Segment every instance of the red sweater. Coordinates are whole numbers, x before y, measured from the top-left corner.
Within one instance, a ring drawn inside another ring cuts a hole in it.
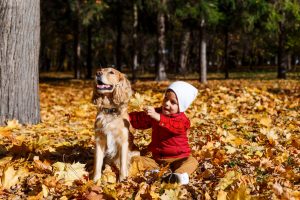
[[[130,118],[130,122],[134,128],[139,129],[145,129],[152,128],[152,140],[148,148],[152,153],[153,158],[156,159],[179,158],[188,157],[191,151],[188,142],[187,131],[190,127],[190,121],[183,112],[174,114],[168,116],[161,114],[161,109],[157,107],[156,111],[160,114],[160,121],[158,122],[150,117],[144,112],[135,112],[129,113]]]

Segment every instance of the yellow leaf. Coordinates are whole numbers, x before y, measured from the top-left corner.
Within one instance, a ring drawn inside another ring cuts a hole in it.
[[[218,190],[217,200],[226,200],[227,194],[228,193],[222,190],[220,190],[219,192]]]
[[[225,146],[225,150],[226,149],[228,154],[232,154],[236,152],[238,149],[231,146],[227,146],[229,145]]]
[[[52,171],[52,167],[49,162],[45,160],[46,161],[42,162],[40,161],[38,156],[34,156],[33,160],[34,160],[35,167],[40,170],[43,171]]]
[[[275,132],[274,130],[270,130],[267,134],[267,137],[271,145],[272,144],[274,145],[277,144],[278,136]]]
[[[76,117],[82,118],[87,116],[87,112],[83,110],[75,110],[75,113],[74,113]]]
[[[263,155],[263,152],[259,151],[256,151],[255,154],[256,155],[260,157],[264,156]]]
[[[211,198],[208,192],[205,192],[205,200],[211,200]]]
[[[245,144],[245,140],[239,137],[237,137],[233,134],[229,132],[225,131],[223,131],[223,137],[220,139],[226,143],[230,143],[233,146],[239,146]]]
[[[11,156],[7,156],[0,159],[0,165],[1,167],[6,165],[7,163],[11,162],[11,161],[13,157]]]
[[[251,199],[251,195],[248,193],[250,193],[249,190],[246,185],[242,184],[241,186],[233,191],[229,192],[228,197],[228,199],[233,200],[249,200]]]
[[[1,182],[2,186],[6,189],[10,189],[11,186],[13,186],[19,182],[20,182],[20,179],[26,176],[28,171],[24,168],[20,168],[16,171],[13,167],[14,166],[10,166],[5,169],[4,170],[3,177],[2,175]]]
[[[116,175],[112,170],[110,166],[109,165],[105,165],[105,170],[104,168],[103,173],[101,178],[102,179],[97,182],[97,186],[98,185],[101,183],[103,186],[103,192],[107,195],[115,199],[117,199],[116,182],[117,182]]]
[[[46,198],[47,198],[49,194],[49,190],[48,187],[43,184],[42,183],[42,187],[43,197]]]
[[[282,153],[278,153],[280,154],[275,158],[279,163],[283,163],[283,162],[287,161],[288,157],[289,157],[289,153],[286,151]]]
[[[152,186],[151,184],[150,192],[151,198],[154,199],[159,199],[159,194],[156,192],[157,186],[153,184]]]
[[[179,191],[177,190],[170,189],[166,189],[162,195],[160,197],[161,200],[176,200],[180,199],[178,198],[179,194]]]
[[[115,184],[117,182],[116,178],[116,174],[114,173],[109,165],[105,165],[105,170],[103,170],[103,173],[101,177],[102,184]]]
[[[200,112],[205,115],[207,114],[207,103],[204,103],[201,105]]]
[[[56,176],[57,176],[58,179],[64,179],[66,185],[71,186],[75,180],[83,180],[84,176],[86,176],[88,175],[88,171],[87,173],[84,168],[85,164],[82,164],[78,162],[76,163],[71,164],[67,163],[58,162],[53,164],[53,168]]]
[[[142,107],[144,103],[145,97],[142,95],[136,92],[134,95],[134,96],[131,100],[131,104],[133,108],[134,109],[138,109],[138,110],[142,109]]]
[[[19,120],[11,120],[7,122],[7,124],[6,128],[13,129],[18,129],[22,127],[21,123],[20,125],[18,121]]]
[[[216,187],[216,190],[223,190],[225,189],[235,181],[241,176],[241,173],[237,171],[228,171],[222,179],[221,179]]]
[[[135,197],[135,200],[142,200],[141,194],[142,195],[146,193],[149,186],[146,182],[141,182],[143,183],[140,183],[138,192],[137,193]]]
[[[129,172],[129,176],[136,176],[136,175],[144,170],[145,170],[145,168],[142,162],[140,162],[136,160],[132,159],[132,161],[130,165]]]
[[[270,127],[272,124],[272,120],[268,117],[264,117],[262,118],[261,118],[259,122],[261,123],[259,124],[266,126],[266,127]]]
[[[12,134],[11,130],[5,127],[0,127],[0,138],[2,139],[4,137],[8,137],[12,136]]]

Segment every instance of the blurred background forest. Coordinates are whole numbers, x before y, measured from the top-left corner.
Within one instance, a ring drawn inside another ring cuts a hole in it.
[[[71,78],[91,78],[95,69],[101,67],[112,66],[123,72],[127,73],[132,80],[143,78],[152,78],[160,81],[178,74],[188,77],[197,78],[203,82],[207,80],[207,74],[214,73],[222,73],[222,78],[230,78],[229,73],[248,73],[254,76],[258,73],[273,73],[276,78],[285,78],[289,75],[299,78],[300,50],[300,4],[298,0],[248,0],[244,1],[236,0],[208,0],[204,1],[194,0],[134,0],[130,1],[114,0],[68,0],[64,1],[56,0],[41,0],[41,37],[40,72],[46,74],[50,72],[68,72]]]

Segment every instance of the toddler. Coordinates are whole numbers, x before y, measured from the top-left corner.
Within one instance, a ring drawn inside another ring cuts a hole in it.
[[[191,151],[188,142],[188,134],[190,126],[190,121],[184,113],[197,96],[197,89],[189,83],[181,81],[176,81],[167,88],[161,107],[159,108],[148,107],[144,109],[144,112],[135,112],[129,113],[130,118],[130,122],[135,129],[145,129],[152,128],[152,140],[148,147],[148,148],[152,153],[152,158],[141,156],[134,156],[131,161],[139,163],[140,170],[151,170],[152,172],[159,171],[159,165],[164,165],[169,164],[172,172],[174,172],[163,178],[163,181],[172,183],[176,182],[180,184],[184,185],[189,183],[189,176],[197,169],[198,163],[196,159],[191,156]]]

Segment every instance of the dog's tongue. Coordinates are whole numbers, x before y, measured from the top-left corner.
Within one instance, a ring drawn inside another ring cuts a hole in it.
[[[104,85],[97,85],[97,88],[101,89],[110,88],[110,85],[106,85],[102,84]]]

